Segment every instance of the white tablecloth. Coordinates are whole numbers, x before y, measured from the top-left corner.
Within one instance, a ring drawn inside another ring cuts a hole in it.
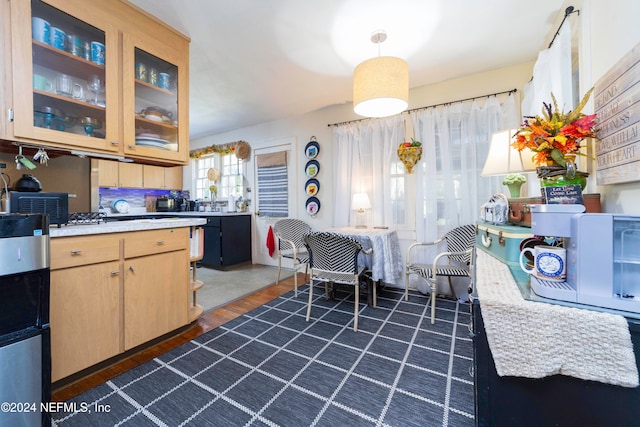
[[[370,255],[361,254],[359,259],[372,273],[372,279],[376,281],[380,280],[388,284],[404,287],[403,277],[404,271],[398,236],[396,231],[385,229],[343,227],[339,228],[333,228],[328,231],[347,235],[355,239],[366,249],[374,249]]]

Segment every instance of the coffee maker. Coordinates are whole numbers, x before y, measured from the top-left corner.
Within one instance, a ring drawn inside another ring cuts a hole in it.
[[[533,235],[562,237],[567,254],[567,279],[565,283],[550,282],[531,277],[531,288],[535,294],[548,298],[633,313],[640,314],[640,283],[637,279],[640,275],[640,217],[605,213],[588,213],[578,212],[583,205],[531,205]]]

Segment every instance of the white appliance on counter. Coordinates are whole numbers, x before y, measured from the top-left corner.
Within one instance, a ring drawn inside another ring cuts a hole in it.
[[[551,282],[531,277],[531,287],[534,293],[542,297],[640,314],[640,217],[634,216],[600,213],[572,213],[568,205],[533,205],[532,210],[532,233],[536,235],[564,237],[564,246],[567,250],[567,281],[563,283]],[[553,206],[556,211],[549,211],[548,206]],[[569,211],[562,213],[563,207]]]

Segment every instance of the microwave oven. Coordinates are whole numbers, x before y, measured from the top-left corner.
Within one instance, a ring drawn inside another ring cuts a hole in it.
[[[160,197],[156,199],[156,211],[159,212],[172,212],[176,211],[176,199]]]

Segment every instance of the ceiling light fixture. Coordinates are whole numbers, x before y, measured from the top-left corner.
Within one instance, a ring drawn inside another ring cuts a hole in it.
[[[397,114],[405,110],[408,105],[408,93],[409,89],[408,76],[408,63],[402,59],[388,56],[380,56],[380,44],[386,40],[387,36],[383,30],[376,30],[371,37],[371,42],[378,44],[378,57],[366,60],[357,66],[354,71],[353,94],[354,112],[359,115],[367,117],[385,117]]]

